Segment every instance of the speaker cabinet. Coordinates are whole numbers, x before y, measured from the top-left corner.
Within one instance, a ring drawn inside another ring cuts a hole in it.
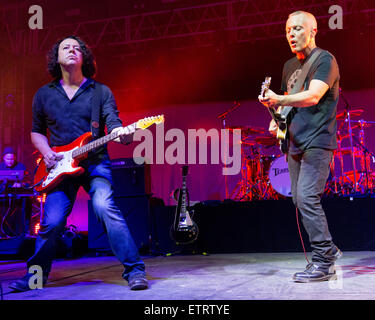
[[[115,159],[111,161],[112,167],[112,176],[113,180],[114,192],[115,197],[143,196],[151,193],[151,185],[150,170],[150,166],[146,164],[137,165],[132,158],[124,158],[120,159]]]
[[[119,196],[115,197],[115,202],[122,213],[137,247],[140,250],[148,246],[150,230],[149,219],[149,203],[148,196],[144,195],[145,196],[137,196],[131,197]],[[110,251],[110,245],[106,234],[102,226],[94,213],[91,200],[88,201],[88,248],[99,251]]]

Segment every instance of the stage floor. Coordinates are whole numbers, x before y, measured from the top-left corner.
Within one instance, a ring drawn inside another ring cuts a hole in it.
[[[360,252],[344,252],[344,256],[337,262],[337,270],[338,280],[305,284],[292,282],[292,275],[304,269],[306,261],[303,253],[255,253],[199,255],[151,256],[144,256],[150,288],[144,291],[131,291],[121,276],[122,268],[114,256],[98,257],[88,257],[55,261],[49,283],[41,290],[33,290],[23,293],[15,293],[10,291],[8,284],[13,280],[23,276],[25,269],[24,261],[8,260],[0,260],[0,277],[4,300],[328,300],[371,300],[375,298],[374,290],[375,284],[375,252]]]

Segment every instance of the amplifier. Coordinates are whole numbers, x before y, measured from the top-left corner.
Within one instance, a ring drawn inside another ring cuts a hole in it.
[[[114,191],[114,197],[140,196],[149,195],[151,192],[151,184],[150,165],[146,164],[142,164],[140,165],[136,164],[133,158],[122,158],[111,160],[112,170],[112,175]]]
[[[111,164],[112,168],[125,168],[140,167],[144,166],[144,158],[118,158],[119,159],[113,159],[111,160]],[[142,165],[137,163],[141,163],[142,161]],[[138,161],[136,163],[135,159]]]

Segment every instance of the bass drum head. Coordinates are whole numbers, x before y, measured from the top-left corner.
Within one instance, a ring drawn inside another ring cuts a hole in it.
[[[270,167],[269,174],[269,179],[272,186],[275,191],[282,195],[286,197],[292,197],[291,190],[291,184],[289,174],[288,164],[287,163],[284,155],[282,155],[275,159],[272,163]]]

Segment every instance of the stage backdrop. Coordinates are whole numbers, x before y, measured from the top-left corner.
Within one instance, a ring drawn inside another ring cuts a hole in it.
[[[216,129],[220,131],[223,127],[222,120],[216,117],[235,105],[233,100],[225,102],[215,102],[202,104],[170,105],[147,112],[143,111],[129,113],[121,112],[120,116],[126,125],[145,117],[162,114],[165,116],[164,133],[171,129],[177,128],[182,130],[185,134],[186,154],[185,159],[188,160],[187,147],[188,129]],[[189,174],[187,178],[187,184],[191,201],[222,200],[226,198],[225,176],[222,174],[223,166],[221,159],[219,164],[209,164],[210,158],[208,156],[208,164],[189,164]],[[181,170],[182,164],[155,164],[151,164],[151,189],[153,197],[162,198],[167,206],[175,204],[170,195],[172,191],[181,186]],[[240,106],[226,117],[226,127],[246,126],[267,129],[270,118],[268,111],[256,100],[240,101]],[[344,96],[352,109],[362,109],[365,111],[358,117],[352,119],[356,120],[375,121],[375,111],[373,99],[375,95],[375,89],[359,91],[344,92]],[[76,225],[82,231],[87,230],[87,203],[88,197],[81,189],[68,223]],[[126,146],[115,143],[109,143],[109,152],[112,159],[132,157],[134,148],[142,142],[134,142],[133,144]],[[375,142],[372,138],[375,134],[375,125],[365,127],[365,146],[371,151],[375,151]],[[241,173],[227,176],[227,188],[230,195],[242,178]],[[261,152],[266,155],[281,156],[277,146],[267,147],[259,145]],[[153,134],[154,162],[156,150],[156,127],[149,128]],[[350,158],[345,155],[345,171],[351,171]],[[341,98],[338,107],[338,112],[343,111],[346,106]],[[242,151],[245,155],[250,153],[250,148],[242,144]],[[343,141],[343,147],[349,146],[347,137]],[[164,152],[172,142],[165,141]],[[354,129],[354,135],[358,137],[358,129]],[[248,136],[249,142],[257,136]],[[229,150],[232,156],[232,143]],[[208,155],[210,152],[210,144],[208,144]],[[197,147],[197,163],[199,153]],[[343,124],[344,132],[347,125]],[[260,85],[263,79],[259,79]],[[116,98],[116,91],[113,92]]]

